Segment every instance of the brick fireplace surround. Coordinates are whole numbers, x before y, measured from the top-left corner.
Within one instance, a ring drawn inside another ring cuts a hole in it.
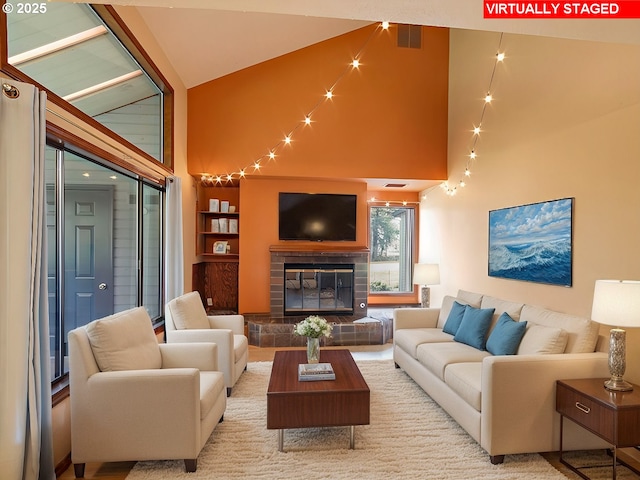
[[[324,318],[335,324],[331,338],[324,339],[324,345],[367,345],[384,344],[390,336],[390,326],[381,321],[367,317],[368,273],[369,250],[365,247],[320,246],[316,247],[304,246],[277,245],[270,248],[271,265],[270,278],[270,316],[251,315],[248,319],[249,344],[263,347],[300,346],[306,345],[306,338],[293,334],[293,325],[307,316],[284,315],[285,279],[285,264],[328,265],[352,265],[354,269],[353,315],[321,314]]]

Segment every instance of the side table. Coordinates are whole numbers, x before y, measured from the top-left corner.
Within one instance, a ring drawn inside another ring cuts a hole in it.
[[[612,479],[616,480],[616,468],[619,462],[639,475],[639,471],[627,464],[617,459],[617,448],[626,447],[634,447],[640,445],[640,386],[634,385],[634,390],[629,392],[613,392],[604,388],[604,379],[584,379],[558,380],[556,386],[556,410],[560,415],[560,462],[582,477],[589,480],[589,477],[563,459],[563,421],[566,417],[604,440],[612,445]]]

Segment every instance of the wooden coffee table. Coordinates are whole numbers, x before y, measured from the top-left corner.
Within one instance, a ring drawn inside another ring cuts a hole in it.
[[[283,451],[284,429],[299,428],[350,426],[350,449],[355,447],[354,433],[356,425],[366,425],[370,423],[370,390],[348,349],[330,350],[325,349],[321,351],[320,362],[331,363],[336,376],[336,380],[298,382],[298,364],[307,363],[305,350],[276,351],[267,393],[267,429],[278,429],[278,450]]]

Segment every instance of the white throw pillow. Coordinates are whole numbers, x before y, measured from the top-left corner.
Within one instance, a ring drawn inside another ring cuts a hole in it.
[[[171,316],[176,329],[180,330],[187,329],[209,329],[210,325],[199,293],[195,291],[179,297],[170,302]]]
[[[95,359],[101,371],[117,371],[161,368],[162,360],[158,342],[149,315],[143,307],[138,307],[91,322],[87,325],[86,329]]]
[[[526,331],[517,351],[517,355],[538,354],[563,354],[567,344],[568,336],[567,332],[560,328],[539,325],[528,323]]]

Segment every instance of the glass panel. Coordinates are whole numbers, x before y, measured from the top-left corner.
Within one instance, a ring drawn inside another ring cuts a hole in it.
[[[336,272],[336,303],[339,308],[349,309],[349,310],[353,309],[353,297],[354,291],[353,287],[354,273],[353,269],[346,270],[338,269]]]
[[[93,162],[79,155],[47,146],[45,150],[45,165],[48,259],[49,318],[52,381],[68,372],[66,339],[69,331],[98,318],[140,305],[144,305],[152,318],[159,318],[162,314],[162,278],[163,246],[162,241],[163,191]],[[142,192],[143,200],[139,215],[138,191]],[[58,248],[60,238],[64,239],[62,249]],[[61,175],[64,188],[59,187]],[[64,298],[60,298],[60,291],[64,291]]]
[[[85,5],[66,3],[46,3],[46,14],[38,13],[14,15],[8,15],[8,59],[11,64],[59,96],[156,159],[162,162],[162,92],[91,8]]]
[[[148,185],[143,185],[142,244],[142,304],[147,310],[152,319],[161,317],[162,282],[162,192]]]
[[[64,316],[64,339],[70,330],[94,320],[137,305],[137,181],[94,163],[70,152],[65,152],[64,163]]]
[[[57,202],[56,179],[57,166],[56,155],[57,151],[50,147],[45,147],[45,181],[47,236],[47,276],[48,298],[49,330],[52,380],[60,376],[63,368],[62,359],[60,327],[59,323],[58,304],[59,289],[57,261]]]
[[[413,291],[411,276],[412,257],[414,237],[414,209],[409,207],[378,207],[372,206],[370,210],[370,248],[371,252],[370,271],[370,293],[409,293]]]

